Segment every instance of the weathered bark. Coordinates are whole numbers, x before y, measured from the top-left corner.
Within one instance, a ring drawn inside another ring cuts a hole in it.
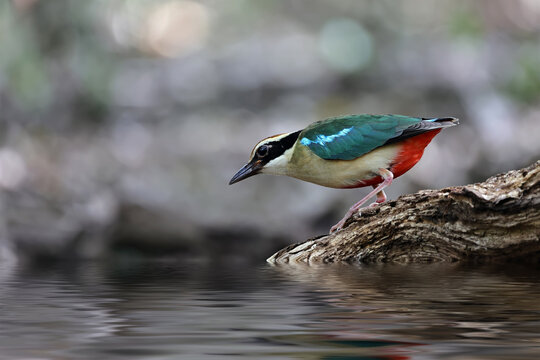
[[[354,262],[370,263],[383,262],[481,261],[524,260],[535,262],[540,261],[540,160],[527,168],[512,171],[492,177],[482,183],[436,190],[424,190],[414,194],[406,195],[375,208],[363,210],[361,215],[356,215],[345,224],[345,228],[337,233],[308,240],[302,243],[290,245],[273,255],[266,261],[276,264],[294,262],[313,263]]]

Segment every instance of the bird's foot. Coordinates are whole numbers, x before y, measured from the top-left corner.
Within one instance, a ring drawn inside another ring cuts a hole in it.
[[[360,214],[360,210],[362,209],[362,205],[366,202],[372,197],[376,195],[377,196],[376,201],[368,206],[370,208],[375,207],[387,200],[387,198],[383,190],[392,183],[393,178],[393,174],[388,170],[381,168],[380,173],[384,180],[382,183],[377,186],[374,186],[374,190],[372,191],[366,196],[361,200],[352,206],[343,218],[338,223],[331,227],[330,234],[338,231],[342,229],[346,222],[351,216],[357,212]]]
[[[386,202],[386,196],[383,197],[378,197],[377,200],[366,207],[360,208],[356,208],[354,205],[345,216],[338,223],[331,227],[330,232],[330,234],[338,231],[342,229],[348,219],[354,215],[356,213],[361,214],[362,209],[373,208],[374,208],[380,205],[385,202]]]
[[[336,232],[342,229],[344,224],[347,219],[342,219],[342,220],[338,222],[338,223],[331,227],[329,233],[331,234]]]
[[[384,202],[384,201],[378,202],[380,201],[375,201],[368,206],[363,208],[361,208],[355,211],[350,214],[348,214],[341,220],[338,223],[331,227],[330,232],[331,233],[341,230],[348,219],[353,216],[354,213],[359,213],[357,214],[361,215],[361,210],[364,209],[370,208],[374,208],[378,206]]]
[[[330,234],[334,233],[342,229],[348,219],[352,217],[355,212],[359,212],[357,213],[360,214],[360,211],[357,209],[353,211],[350,211],[336,224],[330,228]]]

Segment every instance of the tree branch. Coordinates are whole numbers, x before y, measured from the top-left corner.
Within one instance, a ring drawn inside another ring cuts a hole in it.
[[[337,233],[308,240],[302,243],[290,245],[270,257],[267,261],[276,264],[293,262],[314,263],[346,262],[351,263],[465,261],[497,261],[521,259],[536,262],[540,261],[540,160],[528,167],[497,175],[481,183],[435,190],[424,190],[414,194],[406,195],[375,208],[363,210],[361,215],[356,215],[345,224],[345,228]]]

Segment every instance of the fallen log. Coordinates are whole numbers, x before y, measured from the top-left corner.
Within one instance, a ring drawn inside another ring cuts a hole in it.
[[[513,260],[540,262],[540,160],[528,167],[497,175],[481,183],[446,188],[439,190],[423,190],[414,194],[404,195],[393,201],[389,201],[378,207],[366,209],[349,219],[341,231],[288,246],[271,256],[267,261],[273,264],[296,263],[330,263],[433,262],[480,261],[487,262]]]

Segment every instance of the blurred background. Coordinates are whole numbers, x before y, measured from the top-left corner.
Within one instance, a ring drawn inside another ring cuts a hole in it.
[[[14,0],[0,2],[0,258],[67,259],[106,257],[112,254],[182,254],[262,260],[283,245],[325,233],[366,190],[331,190],[288,178],[259,176],[230,187],[227,180],[245,163],[255,142],[272,134],[299,130],[315,120],[349,113],[394,113],[425,117],[456,116],[462,125],[442,132],[428,148],[422,161],[389,189],[390,198],[422,189],[467,184],[506,170],[523,167],[540,158],[540,2],[536,0],[429,1],[355,0],[226,0],[94,0]]]

